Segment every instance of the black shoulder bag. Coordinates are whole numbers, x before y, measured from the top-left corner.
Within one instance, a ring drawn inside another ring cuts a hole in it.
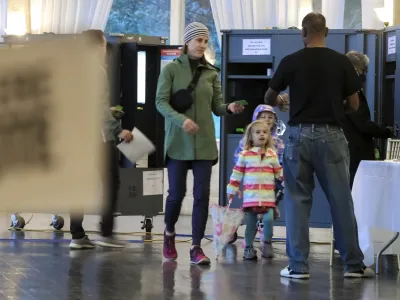
[[[195,71],[195,73],[192,80],[187,89],[182,89],[173,94],[171,98],[170,104],[173,109],[180,113],[183,113],[187,111],[193,104],[193,99],[191,95],[191,94],[195,89],[197,85],[199,79],[201,75],[202,69],[201,67],[197,67]]]

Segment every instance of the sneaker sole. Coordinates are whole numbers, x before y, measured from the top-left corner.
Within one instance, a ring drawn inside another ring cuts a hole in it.
[[[243,260],[248,261],[257,261],[258,259],[258,257],[248,258],[243,257]]]
[[[210,265],[210,263],[211,263],[209,259],[204,258],[202,259],[198,262],[190,261],[191,264],[196,265]]]
[[[346,273],[345,275],[344,273],[344,278],[371,278],[375,276],[373,275],[369,275],[354,273]]]
[[[73,243],[69,245],[69,248],[75,250],[89,249],[93,249],[97,246],[95,245],[81,245]]]
[[[108,243],[100,241],[99,240],[96,244],[103,247],[110,248],[124,248],[128,246],[126,245],[120,245]]]
[[[178,257],[172,257],[174,258],[164,256],[164,259],[167,261],[176,261]]]
[[[309,279],[310,277],[310,275],[308,274],[296,275],[298,274],[294,275],[282,275],[281,273],[281,277],[287,278],[300,279]]]
[[[308,279],[310,278],[310,274],[290,274],[285,272],[281,272],[280,275],[281,277],[295,279],[299,279],[303,280],[304,279]]]

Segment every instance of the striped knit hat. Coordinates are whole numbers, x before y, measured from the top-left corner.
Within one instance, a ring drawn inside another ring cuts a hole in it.
[[[203,24],[198,22],[194,22],[189,24],[188,24],[184,30],[184,35],[183,37],[185,45],[188,42],[193,39],[201,36],[206,38],[209,39],[209,31],[207,27]]]

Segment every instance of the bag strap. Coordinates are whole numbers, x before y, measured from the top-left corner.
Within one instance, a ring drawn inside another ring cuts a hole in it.
[[[202,69],[202,67],[198,67],[195,69],[195,73],[192,80],[187,89],[188,92],[191,93],[194,91],[197,85],[199,79],[201,75]]]

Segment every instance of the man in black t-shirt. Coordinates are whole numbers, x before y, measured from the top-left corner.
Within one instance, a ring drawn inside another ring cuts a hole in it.
[[[302,37],[306,48],[283,58],[269,86],[264,100],[268,104],[285,108],[288,104],[290,109],[289,132],[289,139],[284,151],[283,165],[285,184],[285,202],[287,241],[287,253],[290,265],[281,271],[281,277],[309,279],[309,217],[312,204],[312,195],[314,187],[314,171],[330,204],[336,245],[344,262],[344,277],[369,277],[374,275],[373,271],[363,265],[363,254],[359,248],[353,204],[349,182],[349,152],[347,142],[340,123],[344,116],[344,100],[347,99],[350,107],[354,110],[358,109],[359,103],[358,92],[361,86],[360,79],[348,58],[344,55],[325,47],[325,38],[328,32],[324,15],[310,12],[303,20]],[[289,86],[290,89],[290,105],[287,99],[278,94]]]

